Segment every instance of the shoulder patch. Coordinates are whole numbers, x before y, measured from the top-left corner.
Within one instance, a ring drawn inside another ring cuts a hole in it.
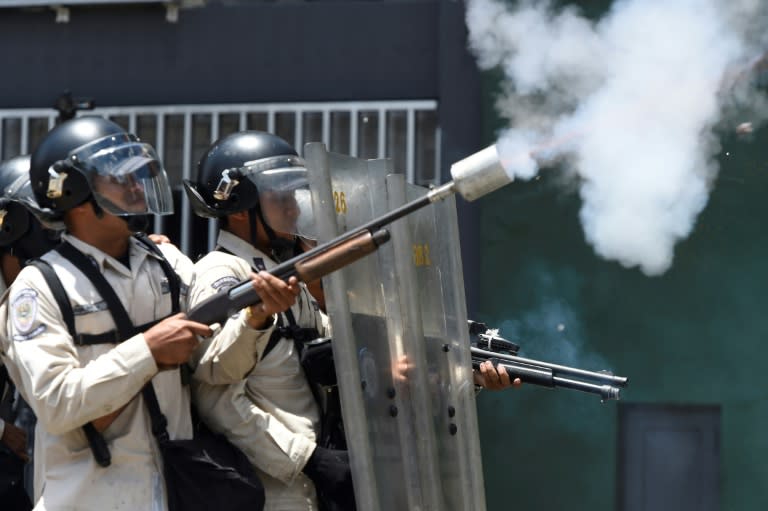
[[[220,278],[211,284],[212,288],[218,291],[224,289],[228,289],[232,287],[240,282],[235,276],[226,276]]]
[[[11,315],[13,324],[16,330],[21,334],[27,334],[31,331],[36,319],[38,304],[37,292],[33,289],[29,288],[25,288],[14,296],[11,306]]]
[[[46,329],[46,325],[40,324],[39,326],[30,332],[25,334],[16,334],[12,337],[14,341],[24,341],[29,340],[43,333]]]

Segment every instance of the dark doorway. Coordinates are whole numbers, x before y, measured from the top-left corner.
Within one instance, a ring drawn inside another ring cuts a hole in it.
[[[719,406],[636,404],[622,404],[619,408],[617,494],[617,511],[720,511],[720,419],[721,411]]]

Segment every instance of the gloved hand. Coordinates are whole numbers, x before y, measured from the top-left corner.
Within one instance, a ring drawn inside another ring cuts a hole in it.
[[[348,452],[344,450],[334,450],[317,446],[306,464],[303,471],[315,484],[320,500],[324,502],[329,510],[336,511],[355,511],[355,505],[354,492],[349,461]]]

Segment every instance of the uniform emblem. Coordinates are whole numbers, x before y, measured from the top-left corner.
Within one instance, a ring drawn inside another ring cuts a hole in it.
[[[236,277],[232,276],[226,276],[218,279],[211,284],[212,288],[218,291],[225,289],[228,289],[239,283],[239,281]]]
[[[11,311],[12,321],[15,328],[20,334],[28,334],[32,329],[35,322],[38,304],[37,297],[37,292],[32,289],[28,288],[20,291],[13,299],[11,307]]]

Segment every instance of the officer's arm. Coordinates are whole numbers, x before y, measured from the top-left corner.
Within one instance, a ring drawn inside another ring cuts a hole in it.
[[[100,356],[83,365],[57,305],[36,267],[27,267],[22,271],[10,291],[6,324],[9,344],[8,356],[18,371],[21,386],[41,425],[52,434],[62,434],[119,409],[139,393],[144,384],[156,374],[158,369],[143,336],[139,334],[121,343]]]
[[[315,442],[306,435],[294,432],[283,424],[276,410],[274,415],[253,404],[246,394],[244,385],[208,385],[204,383],[197,383],[192,386],[194,399],[201,417],[210,427],[219,432],[225,432],[228,439],[244,453],[255,467],[286,484],[292,483],[305,466],[316,446]],[[305,421],[304,429],[309,430],[313,429],[311,419],[293,416],[292,420]]]
[[[259,353],[264,349],[274,328],[274,323],[260,331],[249,327],[247,310],[243,310],[228,319],[212,337],[203,340],[192,360],[195,379],[212,384],[225,384],[240,381],[250,372],[258,361]],[[204,258],[196,264],[196,277],[189,294],[189,307],[193,307],[218,292],[246,279],[250,274],[250,269],[241,261],[234,262],[235,258],[226,258],[226,264],[213,264],[210,258]]]

